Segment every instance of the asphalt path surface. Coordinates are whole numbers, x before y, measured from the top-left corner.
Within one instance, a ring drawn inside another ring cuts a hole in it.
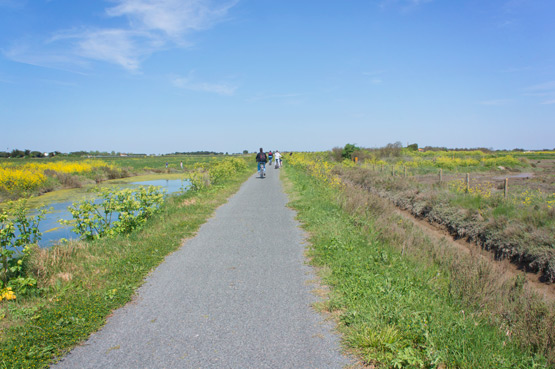
[[[114,313],[100,331],[94,334],[82,345],[77,347],[53,367],[58,368],[317,368],[341,368],[350,361],[340,353],[338,337],[332,332],[332,325],[311,308],[311,304],[318,300],[312,292],[314,275],[304,257],[303,233],[295,219],[295,212],[285,206],[288,200],[282,189],[279,177],[280,170],[268,167],[265,179],[250,177],[227,203],[219,208],[211,219],[201,227],[197,235],[172,254],[150,275],[139,289],[135,300]]]

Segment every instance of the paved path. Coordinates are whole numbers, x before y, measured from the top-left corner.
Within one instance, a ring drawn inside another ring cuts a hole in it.
[[[116,311],[103,329],[95,334],[83,345],[75,349],[54,367],[59,368],[285,368],[341,368],[349,361],[339,353],[338,338],[330,332],[331,328],[310,306],[316,299],[310,292],[312,287],[308,281],[314,278],[310,267],[305,266],[303,236],[294,218],[294,212],[286,207],[287,199],[281,188],[278,169],[268,168],[266,179],[251,177],[230,200],[216,211],[215,216],[202,226],[196,237],[186,242],[180,250],[169,256],[147,279],[145,284],[139,289],[137,300]]]

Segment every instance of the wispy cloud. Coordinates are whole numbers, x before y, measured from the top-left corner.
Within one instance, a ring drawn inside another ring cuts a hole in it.
[[[158,51],[173,47],[184,47],[191,46],[188,37],[191,33],[208,29],[225,19],[230,9],[238,1],[229,1],[217,4],[211,0],[112,0],[118,4],[105,10],[106,19],[122,18],[124,25],[120,28],[84,25],[81,29],[61,30],[55,31],[47,38],[33,42],[37,47],[25,47],[25,41],[18,40],[17,45],[3,53],[13,60],[51,67],[57,63],[84,63],[93,60],[116,64],[130,71],[138,70],[143,59]]]
[[[222,95],[230,96],[234,94],[237,88],[236,86],[226,82],[219,82],[215,83],[211,82],[205,82],[199,81],[194,77],[194,73],[190,72],[188,77],[174,77],[172,81],[173,85],[179,88],[195,91],[213,93],[217,94]]]
[[[551,81],[543,83],[542,83],[527,87],[526,90],[529,91],[546,91],[555,90],[555,81]]]
[[[548,105],[555,104],[555,81],[549,81],[547,82],[541,83],[527,87],[525,90],[525,95],[530,96],[535,96],[544,100],[539,103],[543,105]]]
[[[383,80],[381,77],[381,76],[386,72],[381,70],[379,71],[367,72],[363,72],[363,75],[369,77],[371,83],[375,85],[379,85],[382,84]]]
[[[119,5],[112,8],[107,9],[106,14],[112,17],[125,16],[130,20],[130,26],[135,29],[147,31],[148,32],[159,31],[179,41],[188,32],[206,29],[211,27],[217,22],[225,18],[230,8],[236,4],[236,1],[230,2],[220,5],[214,5],[210,2],[206,0],[119,0]]]

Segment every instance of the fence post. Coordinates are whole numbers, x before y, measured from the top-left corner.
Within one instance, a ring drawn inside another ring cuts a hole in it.
[[[442,176],[442,170],[440,167],[439,176],[439,183],[441,184],[443,179]]]
[[[404,167],[404,176],[406,179],[407,175],[407,169],[405,165]]]
[[[470,178],[469,173],[466,173],[466,193],[470,192],[469,191],[469,186]]]
[[[508,195],[508,183],[509,179],[507,178],[505,178],[504,185],[504,198],[507,199]]]
[[[392,169],[392,176],[395,176],[395,167],[393,164]]]

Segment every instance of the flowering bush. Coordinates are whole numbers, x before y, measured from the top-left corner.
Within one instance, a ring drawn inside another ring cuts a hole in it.
[[[10,193],[23,193],[37,190],[47,182],[47,178],[54,173],[75,174],[83,174],[92,172],[99,168],[113,168],[105,162],[98,160],[94,161],[90,160],[75,162],[62,161],[39,163],[27,163],[19,165],[15,163],[4,162],[0,164],[0,190]]]
[[[1,290],[0,291],[0,301],[5,300],[12,300],[16,299],[16,296],[11,287],[6,287]]]
[[[137,189],[114,190],[105,188],[98,191],[100,200],[86,200],[75,203],[68,208],[74,220],[60,220],[60,224],[73,224],[73,231],[78,234],[84,239],[95,239],[106,236],[113,236],[117,234],[126,234],[136,229],[140,229],[150,216],[158,211],[159,207],[163,202],[163,193],[156,186],[142,186]]]
[[[36,215],[32,216],[27,216],[28,210],[26,200],[20,200],[15,202],[9,202],[6,207],[0,214],[0,262],[1,266],[0,273],[0,287],[4,289],[2,293],[3,298],[9,300],[11,295],[7,292],[7,288],[15,288],[16,292],[20,293],[25,293],[28,287],[36,287],[36,280],[32,278],[24,276],[24,271],[25,265],[30,255],[31,250],[29,246],[38,242],[41,237],[38,227],[39,221],[45,217],[46,209],[40,209]]]
[[[344,187],[340,177],[332,172],[334,165],[324,159],[323,155],[319,153],[297,153],[289,157],[288,161],[291,165],[298,166],[303,168],[314,177],[319,180],[328,184],[333,187],[339,188]],[[350,162],[348,165],[351,166]]]
[[[485,199],[490,199],[494,190],[494,185],[490,182],[479,184],[469,186],[467,192],[466,182],[463,180],[457,180],[455,181],[449,182],[449,188],[454,192],[462,194],[464,193],[468,193],[472,195],[479,196]]]
[[[0,168],[0,190],[3,190],[7,192],[18,192],[31,191],[39,187],[45,183],[46,177],[43,173],[35,169]]]
[[[237,173],[246,169],[247,167],[245,160],[237,158],[231,158],[226,160],[209,163],[195,163],[194,170],[189,173],[189,180],[191,183],[192,190],[196,190],[196,191],[204,189],[214,184],[219,184]]]

